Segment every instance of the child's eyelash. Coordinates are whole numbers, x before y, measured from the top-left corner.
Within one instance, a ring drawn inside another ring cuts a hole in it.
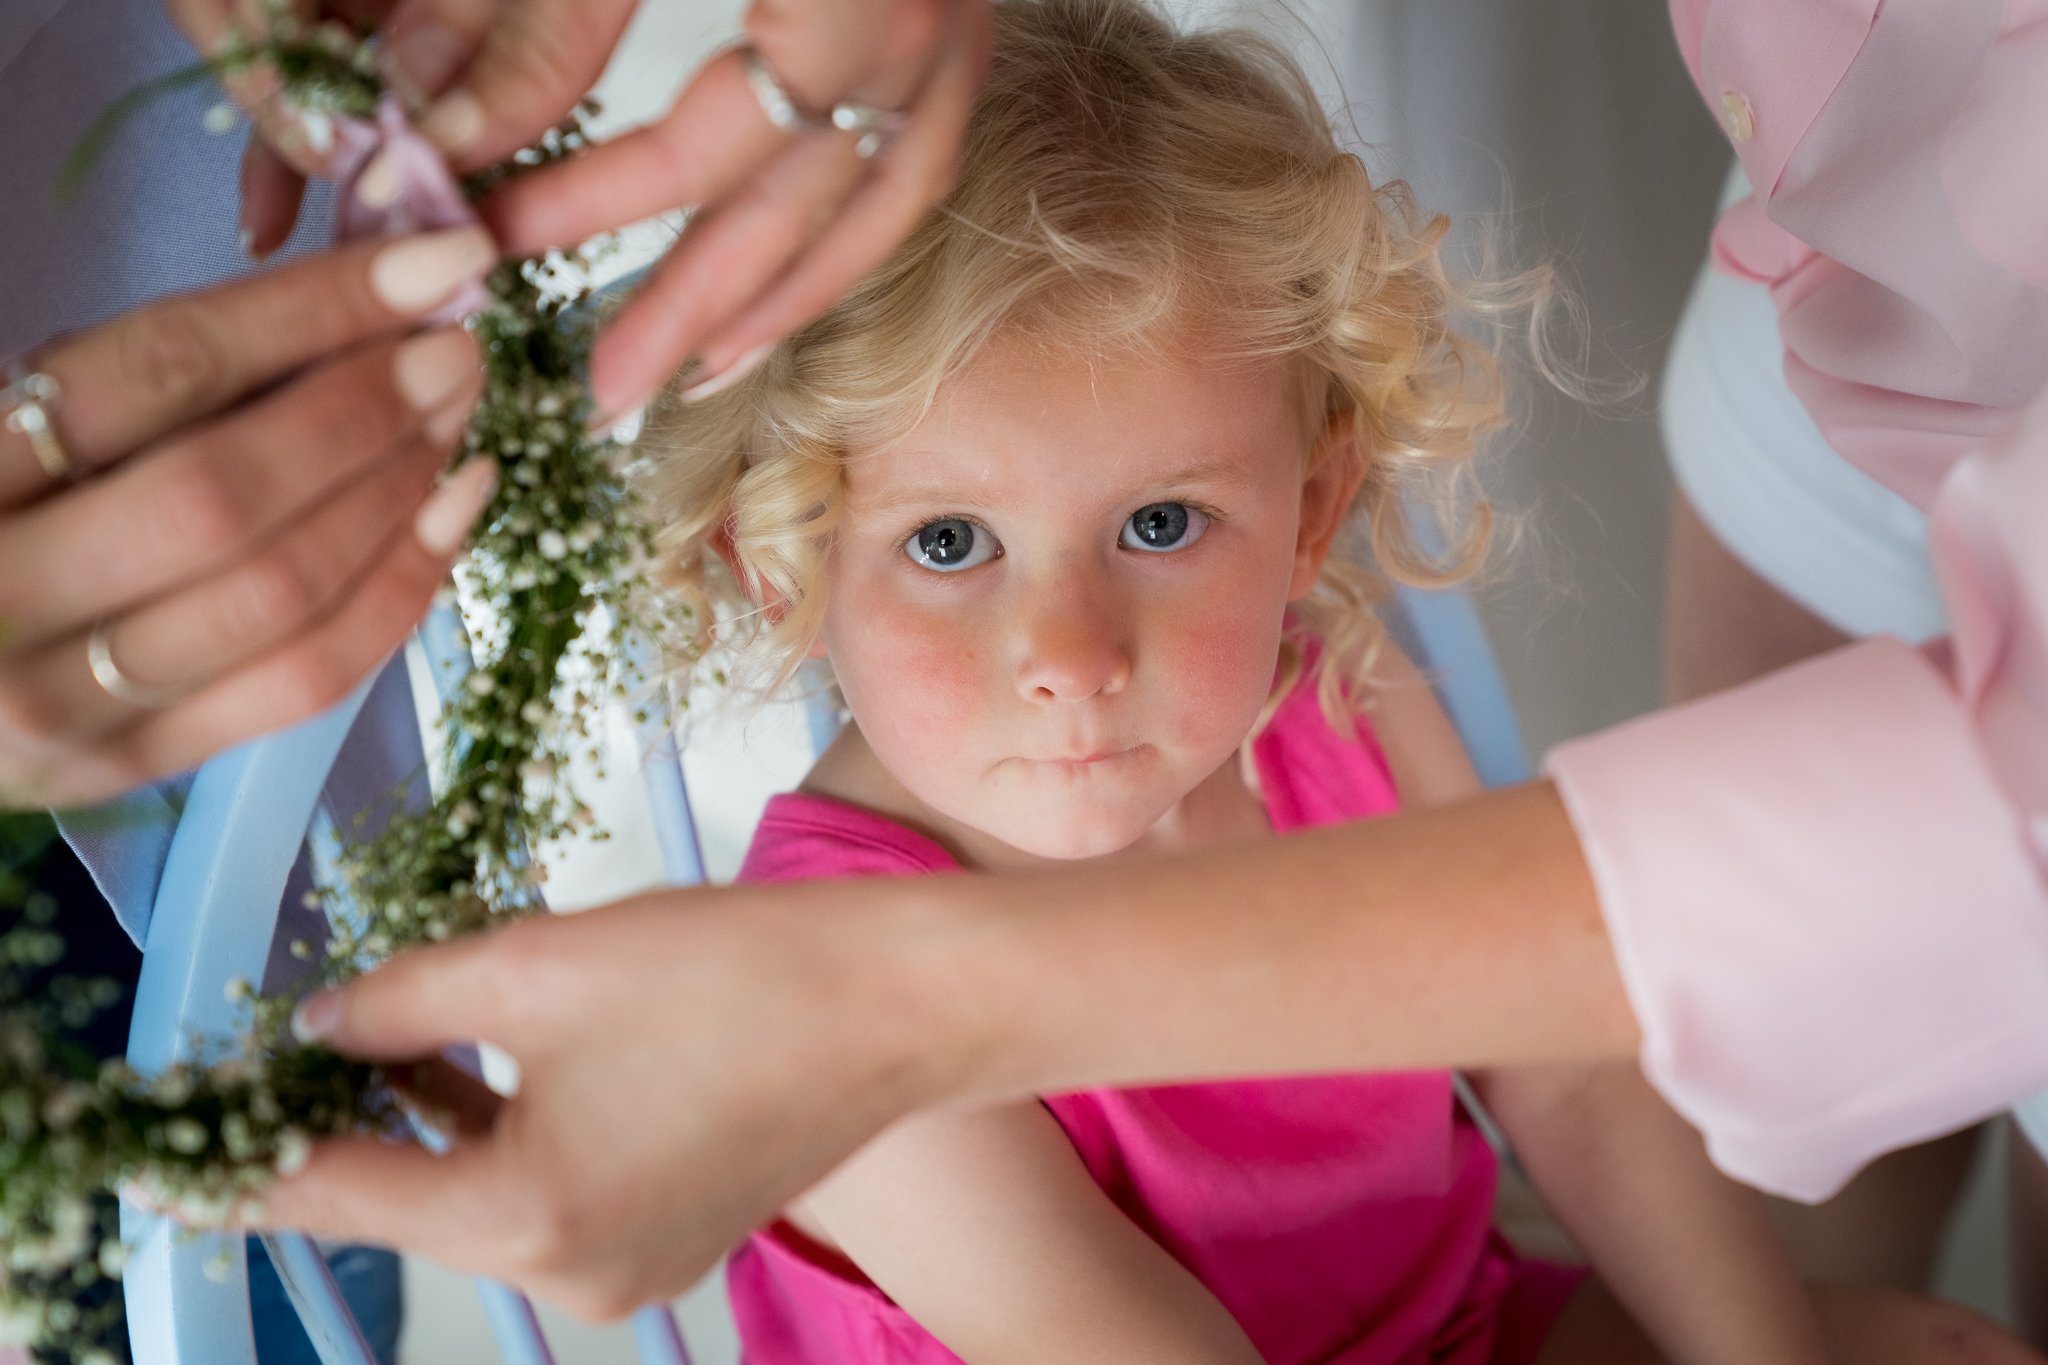
[[[920,518],[908,529],[893,539],[892,548],[899,553],[905,551],[921,531],[939,522],[948,521],[960,521],[974,527],[976,531],[994,536],[994,531],[981,518],[963,513],[946,513]],[[1228,518],[1223,511],[1212,505],[1183,498],[1157,498],[1134,506],[1126,516],[1126,520],[1144,508],[1164,503],[1178,505],[1199,513],[1213,525],[1224,523]]]
[[[921,518],[893,542],[894,549],[899,553],[905,551],[922,530],[940,522],[959,521],[973,527],[977,532],[994,536],[994,532],[985,522],[971,515],[955,513],[947,513]]]

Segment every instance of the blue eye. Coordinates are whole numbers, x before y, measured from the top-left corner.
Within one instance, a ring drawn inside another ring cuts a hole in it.
[[[1119,542],[1122,548],[1157,553],[1185,548],[1199,540],[1211,522],[1203,512],[1179,503],[1165,502],[1147,505],[1136,512],[1125,523]]]
[[[916,564],[943,573],[958,572],[988,562],[1000,553],[1000,544],[992,534],[968,521],[958,518],[943,518],[920,527],[904,545],[904,552]]]

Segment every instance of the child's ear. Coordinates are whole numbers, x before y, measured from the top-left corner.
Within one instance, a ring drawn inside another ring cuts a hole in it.
[[[1310,454],[1302,486],[1301,511],[1289,600],[1300,600],[1313,589],[1332,546],[1367,473],[1367,461],[1359,456],[1355,412],[1349,408],[1330,417]]]
[[[741,560],[733,540],[731,518],[722,521],[711,539],[711,547],[724,564],[743,594],[753,603],[760,605],[760,585]]]
[[[724,563],[743,593],[763,611],[771,625],[778,624],[787,610],[786,603],[779,597],[772,601],[764,601],[763,585],[746,569],[733,542],[730,519],[720,525],[711,542],[714,551]],[[828,656],[821,637],[813,640],[807,652],[809,658],[822,659]]]

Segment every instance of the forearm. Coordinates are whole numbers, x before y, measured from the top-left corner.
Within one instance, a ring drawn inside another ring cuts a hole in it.
[[[1165,860],[1134,860],[983,881],[967,896],[941,882],[926,883],[960,907],[910,995],[941,1002],[940,1035],[969,1041],[935,1098],[973,1099],[1202,1077],[1503,1064],[1632,1055],[1636,1033],[1577,842],[1553,791],[1542,783],[1441,808]]]
[[[1760,1195],[1721,1174],[1710,1164],[1699,1136],[1655,1094],[1630,1062],[1538,1068],[1473,1078],[1553,1212],[1671,1365],[1741,1365],[1764,1360],[1790,1365],[1810,1365],[1830,1359],[1818,1320]]]

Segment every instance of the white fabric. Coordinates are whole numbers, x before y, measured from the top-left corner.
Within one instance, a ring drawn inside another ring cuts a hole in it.
[[[2013,1107],[2012,1115],[2019,1130],[2030,1142],[2038,1153],[2048,1160],[2048,1092],[2043,1092]]]
[[[1717,271],[1710,262],[1700,272],[1675,335],[1662,384],[1661,422],[1665,446],[1677,481],[1714,535],[1753,571],[1835,628],[1853,636],[1889,634],[1918,644],[1947,633],[1946,619],[1927,552],[1925,513],[1836,454],[1785,380],[1777,312],[1766,287]],[[1731,173],[1723,206],[1750,192],[1739,166]]]
[[[1856,635],[1889,634],[1917,643],[1944,635],[1948,625],[1926,550],[1926,514],[1845,461],[1830,447],[1785,380],[1777,312],[1766,288],[1718,270],[1704,265],[1687,302],[1663,377],[1661,419],[1665,446],[1678,482],[1717,538],[1751,569],[1837,629]],[[2037,1149],[2048,1155],[2048,1091],[2014,1106],[2014,1119]],[[1750,193],[1739,163],[1730,173],[1722,208]]]

